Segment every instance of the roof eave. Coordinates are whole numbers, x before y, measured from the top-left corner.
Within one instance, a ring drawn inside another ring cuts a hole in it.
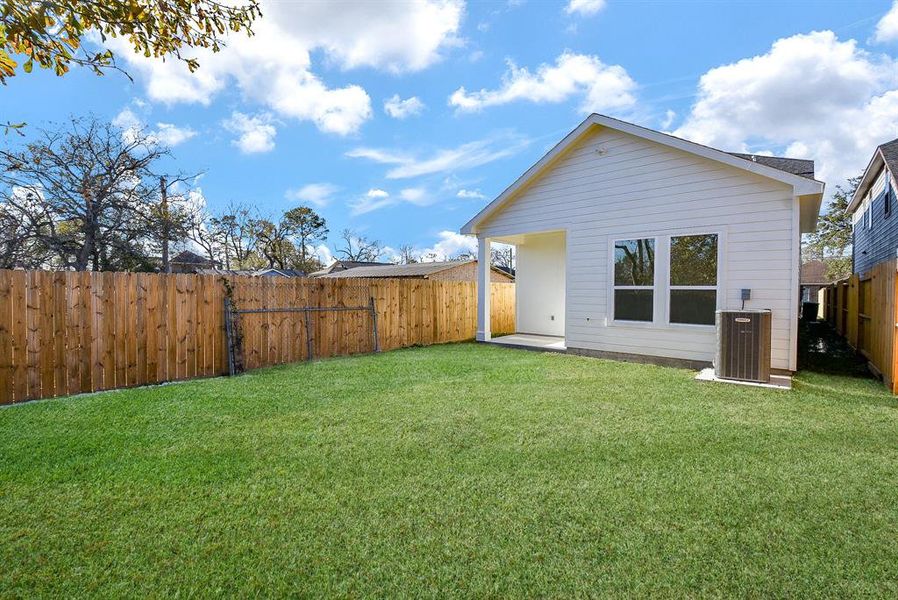
[[[879,170],[879,168],[885,165],[885,160],[880,147],[877,147],[866,168],[851,200],[845,210],[852,215],[857,209],[861,203],[865,194],[872,182],[874,174]]]
[[[823,198],[823,190],[821,189],[820,193],[801,195],[798,196],[799,206],[799,225],[800,233],[813,233],[816,229]]]

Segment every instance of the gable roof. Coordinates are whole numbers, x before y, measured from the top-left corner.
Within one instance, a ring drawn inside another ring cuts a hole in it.
[[[770,165],[770,157],[761,158],[754,155],[736,155],[610,117],[593,113],[589,116],[504,191],[462,227],[461,234],[476,234],[479,225],[495,213],[562,156],[564,152],[597,125],[625,133],[769,178],[792,186],[796,196],[804,197],[801,216],[801,228],[803,232],[814,230],[822,199],[824,183],[802,174],[798,174]],[[778,158],[781,167],[787,166],[791,169],[807,169],[807,165],[798,165],[795,159]]]
[[[801,264],[800,269],[800,283],[803,285],[828,284],[830,281],[827,275],[827,265],[823,260],[814,259]]]
[[[426,278],[437,273],[477,262],[476,260],[457,260],[455,261],[429,262],[359,267],[322,275],[322,278],[400,278],[405,277]],[[512,279],[511,275],[492,266],[495,271],[500,272]]]
[[[854,213],[862,201],[864,196],[882,167],[886,166],[888,170],[894,177],[898,176],[898,138],[888,142],[878,145],[869,162],[854,194],[846,209],[850,213]]]
[[[296,269],[282,269],[271,267],[260,269],[251,274],[255,276],[270,276],[293,277],[304,277],[306,272]]]
[[[885,162],[893,173],[898,167],[898,137],[896,139],[880,145],[879,148],[883,155]]]
[[[390,265],[391,263],[378,262],[374,261],[358,261],[340,260],[338,259],[323,269],[310,273],[309,276],[316,277],[325,275],[334,272],[366,266],[381,266]]]

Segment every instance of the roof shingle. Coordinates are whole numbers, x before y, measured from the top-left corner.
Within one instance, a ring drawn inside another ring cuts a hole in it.
[[[786,172],[813,180],[815,168],[813,160],[759,155],[729,152],[730,155],[757,163]]]

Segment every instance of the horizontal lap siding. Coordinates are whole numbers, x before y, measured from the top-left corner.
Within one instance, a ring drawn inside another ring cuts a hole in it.
[[[563,230],[567,232],[566,338],[569,347],[614,352],[654,355],[693,360],[711,361],[716,343],[714,331],[676,327],[649,328],[606,325],[608,303],[609,239],[641,234],[662,235],[696,229],[725,230],[725,253],[723,301],[726,308],[741,308],[740,289],[751,288],[753,298],[745,307],[773,309],[772,356],[773,368],[788,369],[792,343],[790,323],[793,243],[792,234],[793,201],[790,187],[767,179],[615,131],[595,129],[481,228],[484,235],[495,237],[541,231]],[[607,151],[601,156],[596,152],[600,147]]]

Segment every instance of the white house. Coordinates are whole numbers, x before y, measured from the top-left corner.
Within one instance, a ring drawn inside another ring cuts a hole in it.
[[[602,115],[591,115],[462,228],[462,233],[477,235],[479,246],[478,340],[490,341],[488,278],[491,241],[516,245],[517,329],[519,333],[553,337],[570,352],[634,360],[706,367],[714,358],[716,340],[715,309],[743,307],[742,290],[751,290],[744,308],[769,308],[773,317],[771,368],[780,372],[796,370],[801,234],[814,230],[825,185],[813,178],[813,161],[728,153]]]

